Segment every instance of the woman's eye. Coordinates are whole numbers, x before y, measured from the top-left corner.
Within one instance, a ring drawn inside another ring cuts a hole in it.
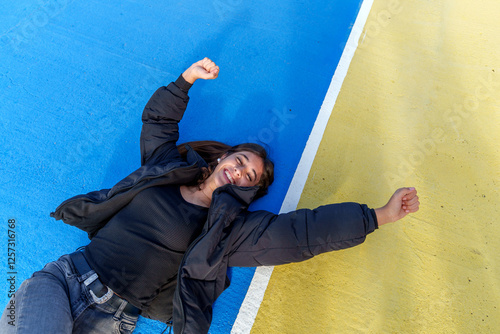
[[[237,162],[237,163],[241,165],[242,163],[240,158],[236,158]]]

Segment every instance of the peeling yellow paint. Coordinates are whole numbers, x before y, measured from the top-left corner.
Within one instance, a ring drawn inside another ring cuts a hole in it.
[[[421,209],[417,214],[377,230],[359,247],[322,255],[310,261],[275,268],[252,331],[258,333],[493,333],[500,332],[500,202],[499,198],[500,164],[500,2],[496,0],[387,1],[375,0],[363,34],[329,122],[298,207],[312,208],[327,203],[349,201],[366,203],[374,207],[383,205],[397,186],[416,186],[421,199]]]

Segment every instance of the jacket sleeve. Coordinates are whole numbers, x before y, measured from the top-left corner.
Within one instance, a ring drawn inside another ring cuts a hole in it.
[[[229,255],[229,266],[249,267],[266,265],[278,265],[293,262],[303,261],[321,253],[353,247],[364,242],[366,235],[374,231],[378,226],[374,210],[369,208],[365,205],[354,203],[341,203],[322,206],[313,210],[303,209],[284,214],[277,215],[266,211],[247,212],[245,219],[234,240],[232,251]]]
[[[176,143],[179,137],[178,130],[178,122],[181,120],[188,103],[189,99],[187,94],[191,84],[185,81],[181,75],[174,83],[170,83],[167,87],[162,87],[157,90],[149,100],[144,109],[142,117],[143,124],[140,138],[141,158],[141,165],[147,164],[153,164],[158,161],[165,159],[171,154],[177,154]]]

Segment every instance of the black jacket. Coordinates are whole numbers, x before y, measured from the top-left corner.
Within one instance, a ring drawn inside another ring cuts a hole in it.
[[[173,316],[175,334],[207,333],[212,319],[212,304],[230,284],[226,274],[227,266],[248,266],[275,265],[306,260],[320,253],[351,247],[362,243],[367,235],[377,228],[376,213],[365,205],[350,203],[326,205],[313,210],[304,209],[278,215],[265,211],[250,212],[246,209],[256,194],[257,187],[245,188],[227,184],[214,192],[206,223],[201,234],[190,246],[186,252],[179,268],[177,284],[166,287],[155,299],[149,308],[143,310],[143,316],[167,322]],[[178,123],[182,117],[189,100],[186,83],[180,77],[176,82],[158,89],[148,101],[142,116],[143,124],[140,143],[141,147],[141,167],[111,188],[73,197],[62,203],[50,216],[86,231],[91,238],[122,208],[139,192],[148,187],[163,184],[186,184],[197,178],[201,170],[206,164],[196,152],[189,148],[186,161],[182,160],[176,148],[178,136]],[[166,303],[164,296],[175,289],[173,306]]]

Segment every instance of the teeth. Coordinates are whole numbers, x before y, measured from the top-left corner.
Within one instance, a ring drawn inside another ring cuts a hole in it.
[[[231,176],[228,171],[225,171],[225,174],[229,180],[231,184],[234,184],[234,181],[232,177]]]

